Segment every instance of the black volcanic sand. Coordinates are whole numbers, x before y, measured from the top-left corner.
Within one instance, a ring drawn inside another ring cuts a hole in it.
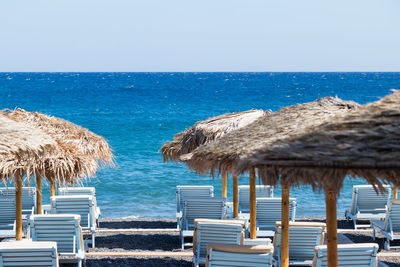
[[[151,229],[177,229],[176,219],[152,219],[144,218],[146,219],[138,218],[133,219],[100,219],[100,228],[107,229],[128,229],[132,228]]]
[[[347,220],[343,217],[338,217],[337,220],[337,228],[340,229],[354,229],[354,226],[352,222],[351,221],[347,222]],[[326,223],[326,221],[324,217],[301,217],[297,218],[296,216],[296,222],[300,221],[311,222],[319,222]]]

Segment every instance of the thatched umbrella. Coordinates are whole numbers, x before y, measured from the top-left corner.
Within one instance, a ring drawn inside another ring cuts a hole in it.
[[[199,148],[195,151],[181,157],[190,168],[204,174],[209,173],[213,175],[223,172],[231,172],[235,174],[239,174],[237,167],[241,159],[257,153],[262,147],[272,147],[281,140],[301,135],[307,132],[309,128],[320,124],[329,120],[337,114],[344,114],[353,109],[357,109],[358,104],[351,101],[344,101],[338,98],[329,97],[325,97],[312,102],[283,108],[276,112],[261,118],[246,127],[240,129],[230,133],[210,144]],[[282,266],[288,266],[288,241],[289,233],[288,229],[289,213],[289,183],[284,179],[281,180],[282,192],[282,240],[281,251]],[[256,237],[256,230],[255,213],[250,215],[250,231],[252,239]],[[250,171],[250,175],[254,177],[254,166],[241,170],[241,172]],[[264,183],[265,184],[275,185],[277,183]],[[255,198],[252,204],[255,207]]]
[[[55,196],[55,189],[56,177],[67,177],[72,185],[76,178],[91,176],[95,175],[99,165],[102,166],[113,165],[114,156],[106,140],[102,137],[82,127],[68,121],[36,112],[28,112],[22,109],[6,110],[3,114],[8,118],[18,122],[23,122],[43,131],[56,140],[64,155],[56,159],[46,161],[48,166],[57,165],[62,165],[59,172],[54,172],[52,168],[46,168],[44,172],[37,175],[36,183],[37,189],[37,208],[40,213],[41,210],[41,176],[48,178],[51,184],[51,195]],[[67,163],[73,166],[69,168],[65,168]],[[63,172],[61,176],[60,172]]]
[[[328,247],[328,266],[337,266],[337,235],[336,212],[336,198],[346,176],[349,175],[354,178],[362,177],[383,192],[382,184],[392,183],[396,186],[400,185],[400,91],[396,91],[391,95],[387,96],[380,100],[363,106],[356,110],[336,116],[329,121],[316,128],[309,128],[303,136],[292,137],[285,140],[279,140],[272,146],[260,148],[257,153],[241,159],[237,166],[236,171],[240,173],[249,168],[256,167],[260,169],[260,175],[265,183],[277,183],[280,177],[291,184],[310,184],[315,189],[325,189],[327,210],[326,211]]]
[[[234,130],[242,128],[248,125],[264,115],[268,114],[268,112],[260,110],[250,110],[248,111],[228,114],[212,117],[196,123],[191,127],[186,130],[175,135],[173,141],[164,144],[161,148],[161,152],[165,162],[172,161],[180,161],[180,156],[191,152],[198,148],[199,146],[208,144]],[[233,174],[233,192],[234,212],[234,216],[238,217],[238,176]],[[227,171],[222,174],[223,189],[222,192],[222,196],[226,198],[227,196]]]
[[[43,171],[45,167],[43,158],[50,158],[55,157],[60,153],[56,141],[42,131],[29,126],[23,123],[18,123],[8,119],[0,114],[0,177],[3,183],[7,183],[10,179],[16,184],[16,239],[21,241],[22,235],[22,205],[21,198],[22,180],[24,176],[28,179],[35,173]]]

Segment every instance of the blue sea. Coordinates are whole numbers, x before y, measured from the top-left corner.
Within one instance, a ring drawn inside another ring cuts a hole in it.
[[[285,106],[314,100],[324,96],[337,96],[343,99],[356,101],[362,104],[376,100],[390,93],[390,89],[400,88],[400,73],[0,73],[0,96],[1,108],[13,109],[18,107],[31,111],[37,111],[69,120],[105,137],[115,152],[118,168],[102,169],[96,177],[84,182],[85,185],[96,186],[98,203],[102,210],[102,217],[175,217],[175,185],[214,185],[216,195],[221,195],[221,180],[195,174],[188,170],[184,164],[164,164],[160,152],[162,144],[172,139],[175,133],[182,131],[200,120],[226,113],[242,111],[255,108],[275,111]],[[290,194],[298,199],[297,216],[324,216],[325,212],[324,197],[323,193],[314,193],[309,187],[293,188]],[[352,185],[363,184],[363,180],[353,180],[347,179],[338,201],[338,216],[343,216],[345,209],[350,206]],[[248,178],[245,174],[239,179],[239,184],[248,184]],[[49,201],[48,185],[43,195],[44,203]],[[280,197],[280,189],[276,188],[275,195]],[[229,179],[228,190],[233,186]],[[232,198],[230,189],[227,197]]]

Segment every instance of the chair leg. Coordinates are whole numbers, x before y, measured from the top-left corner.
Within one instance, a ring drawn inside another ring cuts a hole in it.
[[[92,248],[95,248],[95,235],[96,234],[92,233]]]
[[[373,241],[375,241],[376,235],[376,231],[374,227],[373,228]]]
[[[384,245],[384,249],[386,250],[390,250],[390,240],[388,239],[387,238]]]

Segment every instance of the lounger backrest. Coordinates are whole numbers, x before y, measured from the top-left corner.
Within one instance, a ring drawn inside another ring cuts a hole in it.
[[[58,252],[61,253],[78,253],[80,250],[84,251],[82,235],[80,229],[80,215],[68,214],[48,214],[46,215],[31,215],[29,222],[29,228],[30,238],[34,241],[52,241],[57,242]]]
[[[195,256],[197,255],[197,251],[200,247],[200,258],[205,258],[207,253],[207,244],[212,243],[235,244],[239,245],[243,243],[244,233],[244,229],[242,224],[238,223],[226,224],[222,223],[217,223],[197,222],[195,231],[194,235],[196,235],[196,246],[193,247]]]
[[[15,201],[12,201],[6,198],[0,198],[0,228],[2,224],[3,225],[13,224],[16,219],[16,212]]]
[[[293,226],[289,226],[289,259],[292,260],[304,261],[307,260],[312,260],[314,256],[314,250],[315,246],[320,245],[323,241],[324,235],[322,227]],[[277,256],[278,248],[282,247],[281,246],[281,234],[282,228],[278,227],[277,231],[275,232],[274,243],[274,256]]]
[[[239,200],[238,202],[240,211],[249,211],[250,209],[250,200],[249,202],[250,194],[249,185],[240,185],[242,186],[238,186],[238,190]],[[273,197],[273,191],[274,187],[273,186],[263,185],[257,185],[256,188],[256,198],[269,197]]]
[[[386,204],[390,197],[391,193],[391,188],[388,184],[383,186],[387,189],[385,193],[376,192],[372,185],[360,185],[356,186],[353,186],[352,204],[351,211],[352,215],[357,213],[357,205],[359,210],[366,210],[381,209],[385,209]]]
[[[36,212],[36,188],[34,187],[23,187],[22,190],[21,194],[22,202],[22,209],[25,210],[32,210],[33,206]],[[3,187],[1,188],[0,189],[0,198],[10,199],[8,200],[15,202],[15,187]]]
[[[13,266],[23,266],[30,267],[34,266],[49,267],[58,267],[58,261],[57,244],[54,242],[38,242],[23,240],[24,241],[0,242],[0,266],[4,267]]]
[[[272,266],[273,254],[273,248],[271,245],[267,246],[257,245],[253,246],[245,245],[233,245],[213,244],[209,244],[208,248],[207,257],[207,261],[206,266],[211,267],[223,267],[230,266],[234,267],[236,266],[267,267]]]
[[[256,203],[256,215],[257,221],[263,230],[275,230],[275,224],[277,221],[281,221],[281,202],[282,202],[281,198],[257,198]],[[296,198],[289,198],[289,210],[290,208],[289,218],[290,222],[295,220],[296,206]]]
[[[94,201],[93,196],[81,195],[75,195],[70,196],[55,196],[51,197],[51,214],[77,214],[81,216],[80,224],[83,230],[87,230],[89,228],[96,228],[95,214],[94,205]]]
[[[184,203],[183,215],[182,217],[184,224],[182,229],[189,229],[194,230],[194,221],[196,218],[213,219],[223,219],[225,215],[226,211],[226,199],[218,197],[195,197],[191,198],[185,198]]]
[[[390,231],[390,227],[389,220],[390,218],[391,225],[393,232],[400,232],[400,200],[398,199],[392,199],[388,202],[384,229],[389,232]]]
[[[338,244],[338,266],[347,266],[351,267],[355,266],[360,267],[376,267],[377,263],[377,257],[378,245],[373,243],[359,243],[355,244]],[[327,266],[327,245],[322,245],[315,248],[315,256],[313,262],[313,267],[323,267]]]
[[[58,194],[61,195],[88,195],[95,196],[95,187],[60,187],[58,190]]]
[[[183,208],[183,202],[185,198],[190,197],[213,197],[214,195],[214,187],[212,186],[177,186],[176,189],[176,198],[177,212],[181,211],[181,208]]]

